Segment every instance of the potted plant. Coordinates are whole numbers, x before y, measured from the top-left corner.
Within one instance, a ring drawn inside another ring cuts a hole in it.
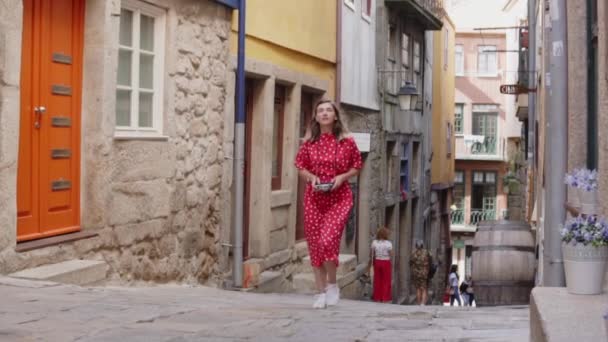
[[[513,194],[517,192],[519,188],[520,182],[519,178],[517,176],[513,171],[508,171],[503,178],[503,190],[505,193],[509,193]]]
[[[608,223],[604,218],[599,218],[595,215],[581,215],[566,221],[561,232],[562,242],[562,250],[565,270],[567,291],[573,294],[599,294],[602,290],[607,261],[608,261]]]
[[[597,180],[598,176],[597,170],[581,169],[576,169],[570,174],[566,174],[565,179],[565,183],[574,189],[572,201],[574,206],[580,208],[581,213],[586,214],[595,214],[597,209],[598,184]]]

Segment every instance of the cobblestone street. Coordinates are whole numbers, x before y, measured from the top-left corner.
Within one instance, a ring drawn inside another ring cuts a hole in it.
[[[277,341],[281,340],[302,341],[527,341],[529,333],[528,307],[475,308],[471,309],[430,306],[422,307],[389,305],[343,300],[337,307],[325,310],[310,309],[311,297],[298,295],[258,294],[225,291],[209,288],[171,285],[145,288],[109,287],[88,288],[45,282],[38,282],[0,277],[0,291],[2,298],[0,309],[0,341],[245,341]]]

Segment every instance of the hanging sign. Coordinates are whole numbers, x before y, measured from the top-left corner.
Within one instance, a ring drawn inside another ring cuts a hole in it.
[[[522,86],[518,84],[512,84],[508,85],[501,85],[500,88],[500,92],[501,94],[514,95],[523,94],[531,92],[536,92],[536,89],[530,89],[526,87]]]

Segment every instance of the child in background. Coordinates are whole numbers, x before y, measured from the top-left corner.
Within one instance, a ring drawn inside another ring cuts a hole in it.
[[[392,298],[391,292],[392,276],[392,265],[391,260],[393,256],[393,247],[389,237],[390,233],[388,229],[383,227],[377,231],[376,238],[372,243],[371,248],[372,255],[371,255],[369,267],[371,266],[373,260],[374,273],[373,280],[373,294],[372,299],[377,302],[383,302],[381,303],[391,302]]]

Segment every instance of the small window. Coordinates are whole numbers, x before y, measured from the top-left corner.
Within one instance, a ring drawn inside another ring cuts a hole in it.
[[[464,76],[464,61],[465,63],[464,56],[464,52],[463,45],[456,45],[455,48],[455,72],[456,76]]]
[[[139,1],[129,0],[123,0],[120,18],[119,37],[117,82],[116,89],[116,136],[158,136],[162,134],[162,96],[163,92],[165,15],[165,11],[154,6]]]
[[[407,193],[409,190],[409,144],[404,143],[400,145],[402,150],[401,152],[400,163],[400,181],[401,191]]]
[[[497,59],[496,46],[488,45],[479,45],[478,48],[478,74],[481,76],[496,76],[498,68],[497,63]]]
[[[486,172],[485,175],[485,183],[491,184],[495,184],[496,180],[496,174],[493,172]]]
[[[409,66],[410,54],[409,50],[410,52],[409,36],[406,34],[402,34],[401,47],[401,62],[404,68],[408,68]]]
[[[464,105],[462,104],[457,104],[456,103],[455,108],[454,129],[456,134],[463,134],[463,115]]]
[[[372,0],[361,0],[362,16],[362,17],[368,21],[371,21],[372,7]]]
[[[480,183],[480,184],[484,183],[484,174],[483,172],[479,172],[475,171],[477,172],[473,172],[473,183]]]
[[[463,184],[464,182],[464,172],[462,171],[455,171],[455,178],[454,182],[457,184]]]
[[[416,41],[414,41],[414,71],[418,73],[420,73],[421,62],[421,58],[420,43]]]

